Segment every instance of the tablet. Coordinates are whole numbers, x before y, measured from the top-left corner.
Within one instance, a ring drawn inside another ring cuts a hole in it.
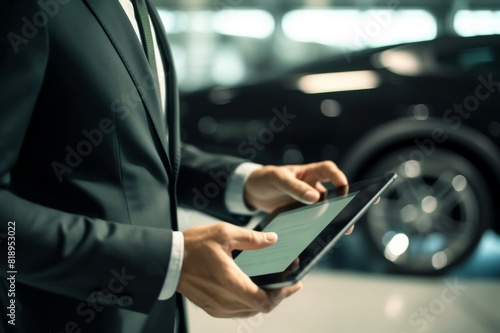
[[[233,256],[236,264],[258,285],[266,289],[276,289],[295,284],[308,273],[319,260],[323,258],[353,224],[365,213],[396,178],[397,174],[389,174],[350,185],[349,193],[341,195],[337,194],[339,190],[330,189],[318,203],[307,205],[296,203],[284,207],[264,217],[254,230],[269,232],[275,232],[278,236],[278,241],[268,248],[257,250],[234,251]]]

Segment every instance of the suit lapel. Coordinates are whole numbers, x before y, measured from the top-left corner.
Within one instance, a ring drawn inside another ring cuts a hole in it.
[[[160,104],[160,100],[156,91],[152,80],[150,68],[141,45],[137,38],[134,38],[136,34],[126,15],[118,1],[89,0],[85,0],[107,35],[127,69],[136,87],[153,124],[158,138],[163,146],[163,153],[167,170],[172,171],[172,167],[169,158],[169,153],[171,150],[167,142],[167,136],[166,125],[162,118],[162,108]],[[169,76],[167,71],[166,75]]]
[[[156,33],[157,41],[163,57],[163,62],[166,73],[167,95],[167,120],[169,132],[169,151],[174,175],[177,177],[179,169],[180,159],[180,130],[179,126],[180,122],[179,115],[179,100],[177,84],[173,59],[162,22],[155,7],[148,1],[149,10]]]

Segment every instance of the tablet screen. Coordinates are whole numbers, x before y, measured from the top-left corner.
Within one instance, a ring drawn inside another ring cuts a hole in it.
[[[343,197],[337,197],[308,206],[303,207],[290,211],[280,213],[262,230],[266,232],[275,232],[278,236],[278,242],[267,248],[259,250],[241,252],[235,259],[236,264],[249,276],[256,276],[283,272],[332,221],[354,198],[359,192],[355,192]]]
[[[277,242],[268,248],[257,250],[233,251],[232,255],[236,263],[252,280],[256,284],[265,289],[275,289],[294,284],[305,276],[312,268],[317,263],[328,254],[331,249],[341,238],[350,226],[354,225],[381,195],[396,179],[397,175],[393,173],[349,185],[350,192],[346,195],[338,196],[339,189],[332,188],[327,191],[321,201],[312,205],[306,205],[299,203],[294,203],[280,208],[263,218],[254,230],[258,231],[275,232],[278,236]]]

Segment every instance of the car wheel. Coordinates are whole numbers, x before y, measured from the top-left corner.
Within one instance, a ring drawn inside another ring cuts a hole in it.
[[[441,272],[466,259],[476,247],[493,214],[487,183],[476,166],[466,158],[458,153],[447,149],[437,149],[430,155],[419,160],[412,160],[404,157],[412,156],[413,148],[402,148],[385,155],[369,165],[370,171],[363,174],[364,178],[393,171],[398,174],[398,178],[389,191],[384,194],[380,203],[369,210],[365,217],[365,228],[369,241],[380,255],[392,264],[399,272],[417,274],[431,274]]]

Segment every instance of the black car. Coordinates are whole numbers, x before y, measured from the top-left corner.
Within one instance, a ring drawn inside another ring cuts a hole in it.
[[[328,159],[340,164],[351,182],[392,171],[400,175],[391,192],[366,215],[364,226],[371,244],[386,259],[405,272],[418,273],[439,272],[465,259],[475,248],[484,231],[490,227],[500,232],[500,36],[447,37],[425,42],[387,47],[339,55],[301,67],[263,81],[231,88],[215,87],[182,96],[183,114],[182,124],[184,140],[209,150],[237,155],[261,163],[301,163]]]

